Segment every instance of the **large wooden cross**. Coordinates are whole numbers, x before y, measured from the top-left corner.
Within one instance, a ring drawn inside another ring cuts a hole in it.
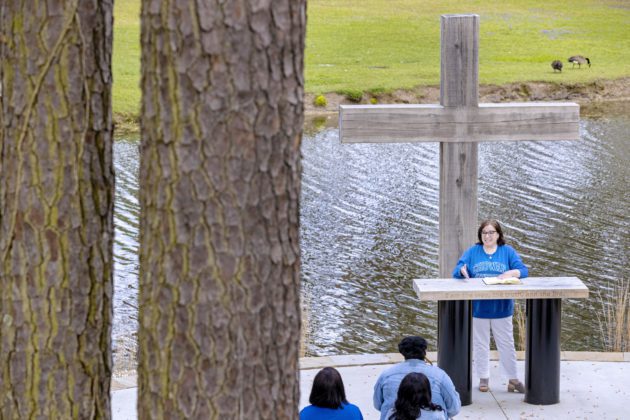
[[[477,201],[478,141],[558,140],[579,140],[579,105],[572,103],[522,103],[478,104],[478,91],[479,15],[443,15],[441,19],[441,93],[439,105],[372,105],[340,106],[340,140],[347,143],[440,142],[439,255],[440,278],[450,277],[452,269],[465,249],[477,241],[476,232],[478,226]],[[470,336],[468,332],[460,336],[456,328],[470,329],[462,319],[456,322],[453,318],[467,317],[470,311],[468,303],[443,302],[445,306],[438,308],[438,354],[449,354],[449,359],[440,357],[437,363],[452,376],[464,403],[470,403],[470,357],[464,361],[453,361],[452,351],[470,351]]]

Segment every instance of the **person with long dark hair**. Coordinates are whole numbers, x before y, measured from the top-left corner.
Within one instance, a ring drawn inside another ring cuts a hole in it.
[[[359,408],[355,405],[348,402],[346,398],[343,382],[340,373],[335,369],[331,367],[326,367],[318,372],[315,377],[309,399],[310,405],[304,408],[300,413],[300,420],[363,420],[362,414]]]
[[[473,300],[473,361],[476,372],[480,379],[479,390],[486,393],[489,389],[489,359],[490,335],[492,332],[499,354],[500,364],[508,379],[507,391],[524,393],[525,388],[517,375],[517,361],[513,335],[513,325],[514,299],[493,299],[491,300]],[[467,278],[478,279],[485,277],[497,277],[501,279],[507,279],[511,277],[523,278],[528,276],[528,270],[515,250],[511,246],[506,244],[501,226],[498,221],[490,219],[482,222],[479,227],[477,233],[478,242],[463,253],[453,272],[453,277],[461,279]]]
[[[390,367],[381,373],[374,387],[373,402],[375,408],[381,412],[380,420],[387,420],[387,414],[394,405],[398,395],[399,386],[404,377],[410,373],[421,373],[430,381],[431,397],[432,403],[443,408],[442,418],[457,416],[461,408],[461,401],[453,383],[447,373],[437,366],[433,366],[426,356],[427,343],[424,338],[417,336],[409,336],[402,339],[398,346],[398,350],[404,356],[405,361]]]
[[[387,420],[414,420],[418,419],[427,420],[445,420],[445,415],[441,406],[432,403],[432,398],[430,382],[424,374],[414,372],[406,375],[401,382],[398,389],[397,398],[393,407],[387,414]]]

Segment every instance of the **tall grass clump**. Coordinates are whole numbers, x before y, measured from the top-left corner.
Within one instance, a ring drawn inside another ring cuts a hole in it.
[[[516,324],[517,334],[517,338],[515,343],[518,350],[526,350],[526,309],[524,301],[515,301],[514,312],[513,318]]]
[[[299,353],[299,357],[305,357],[310,339],[310,329],[309,316],[310,312],[309,309],[309,305],[305,298],[302,298],[300,303],[301,321],[300,338]]]
[[[630,351],[630,281],[626,280],[612,288],[613,294],[604,299],[599,291],[597,292],[599,302],[602,308],[601,312],[596,310],[597,319],[604,348],[605,351],[619,352]]]
[[[360,103],[363,98],[363,91],[359,89],[343,89],[336,92],[346,97],[349,101],[356,103]]]

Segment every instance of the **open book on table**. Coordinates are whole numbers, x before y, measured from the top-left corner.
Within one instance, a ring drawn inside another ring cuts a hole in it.
[[[488,285],[505,284],[522,284],[521,280],[519,278],[515,277],[511,277],[500,279],[497,277],[483,277],[483,282]]]

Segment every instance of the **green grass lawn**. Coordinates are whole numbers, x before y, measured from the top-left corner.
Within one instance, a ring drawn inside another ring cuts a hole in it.
[[[384,91],[421,85],[438,85],[440,74],[440,15],[450,13],[475,13],[480,15],[480,84],[499,84],[521,81],[587,82],[597,79],[614,79],[630,75],[630,7],[627,0],[595,1],[580,0],[516,1],[388,0],[308,0],[306,54],[306,91],[313,93],[340,92],[349,90]],[[114,113],[138,114],[140,100],[139,79],[140,66],[139,35],[139,0],[115,1],[114,80]],[[566,61],[569,56],[578,54],[589,57],[593,64],[590,69],[574,70]],[[564,72],[554,74],[549,65],[555,58],[564,62]]]
[[[132,117],[139,115],[141,94],[140,89],[140,0],[116,0],[114,4],[114,39],[112,63],[114,80],[113,87],[113,109],[114,113]]]

